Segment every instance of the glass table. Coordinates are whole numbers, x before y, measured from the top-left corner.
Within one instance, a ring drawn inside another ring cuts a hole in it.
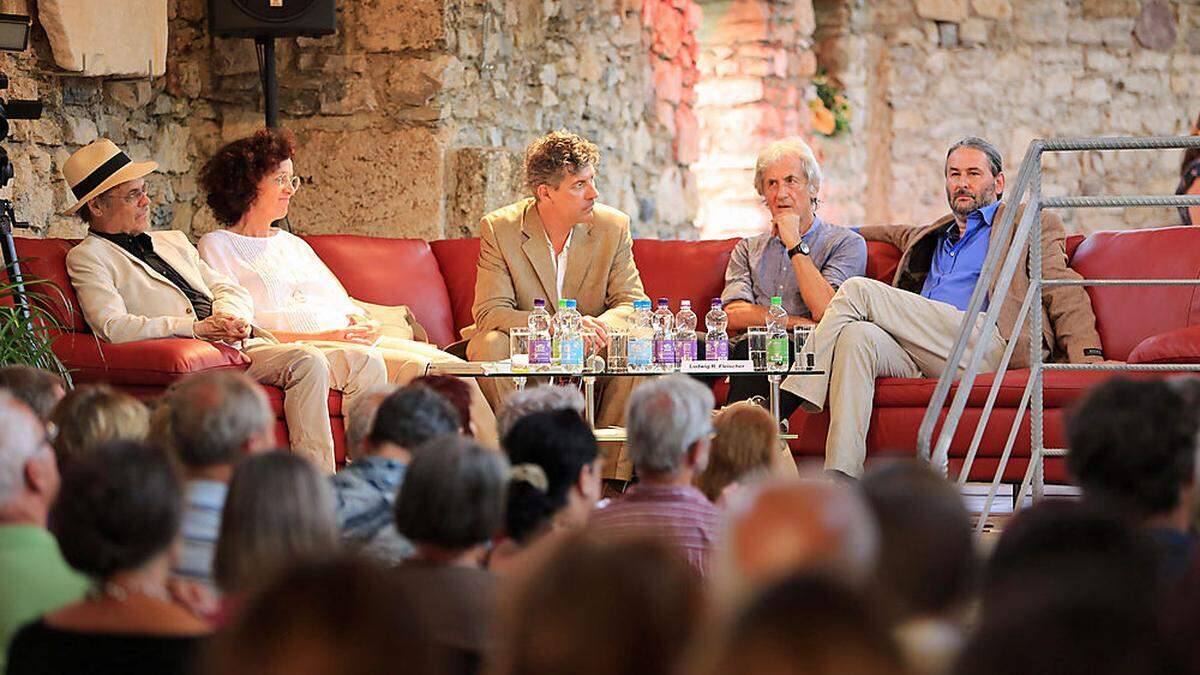
[[[623,371],[616,372],[605,370],[564,370],[557,368],[532,367],[513,370],[510,363],[506,360],[495,362],[465,362],[431,363],[426,368],[426,375],[448,375],[461,377],[490,378],[504,377],[514,379],[518,390],[524,389],[528,377],[562,377],[581,378],[584,385],[585,415],[589,425],[595,427],[595,383],[597,377],[649,377],[677,373],[709,377],[766,376],[770,386],[769,404],[771,413],[777,424],[781,421],[780,406],[780,385],[784,377],[792,375],[806,376],[823,375],[824,371],[796,363],[788,370],[755,370],[750,360],[708,361],[695,361],[680,368],[674,369]]]

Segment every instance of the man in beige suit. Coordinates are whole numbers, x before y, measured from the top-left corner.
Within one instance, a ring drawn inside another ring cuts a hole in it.
[[[154,162],[134,163],[108,139],[101,139],[77,151],[64,165],[64,173],[78,202],[65,213],[77,213],[89,226],[88,236],[67,254],[67,269],[87,322],[99,338],[114,343],[166,337],[185,337],[232,344],[252,359],[248,374],[261,382],[285,388],[284,406],[292,449],[304,455],[329,474],[334,470],[334,450],[327,403],[328,389],[342,390],[347,411],[354,409],[354,399],[386,384],[386,367],[378,354],[356,349],[322,351],[304,344],[279,344],[270,334],[250,326],[253,309],[250,293],[203,262],[182,231],[149,231],[149,201],[143,177],[158,167]]]
[[[951,146],[945,162],[945,187],[951,213],[926,226],[879,226],[859,228],[864,239],[890,242],[902,251],[893,286],[863,277],[848,279],[828,303],[826,311],[804,348],[800,360],[813,353],[816,367],[828,374],[821,376],[792,376],[785,379],[782,387],[800,397],[803,409],[815,413],[828,405],[831,411],[824,468],[852,476],[862,473],[876,377],[938,377],[945,367],[990,246],[1011,249],[1012,240],[1000,240],[994,227],[1008,205],[1016,208],[1018,222],[1024,206],[1001,203],[1005,182],[1000,151],[983,139],[968,137]],[[1089,296],[1080,286],[1057,286],[1044,289],[1042,303],[1044,332],[1039,341],[1054,357],[1076,363],[1104,360]],[[982,333],[983,313],[978,315],[969,350],[981,341],[986,350],[981,367],[984,372],[996,371],[1009,340],[1018,339],[1010,364],[1016,369],[1029,366],[1028,322],[1018,336],[1013,330],[1030,283],[1027,264],[1021,263],[1005,297],[988,296],[987,302],[1002,302],[996,328]],[[1041,212],[1044,279],[1079,279],[1079,275],[1067,266],[1062,221],[1052,213]]]
[[[633,257],[628,215],[596,202],[595,173],[600,158],[597,146],[570,132],[558,131],[536,140],[527,148],[524,164],[527,188],[533,196],[486,214],[479,225],[481,242],[473,311],[475,325],[466,350],[471,361],[493,361],[509,357],[509,329],[526,326],[535,299],[543,299],[553,308],[560,298],[575,298],[586,329],[594,331],[598,348],[607,344],[607,330],[626,327],[635,300],[646,298]],[[602,389],[596,421],[598,427],[623,424],[625,403],[634,384],[633,378],[611,378],[598,384]],[[628,479],[632,468],[623,452],[618,451],[605,458],[604,477]],[[494,409],[513,387],[509,379],[488,379],[481,384]]]

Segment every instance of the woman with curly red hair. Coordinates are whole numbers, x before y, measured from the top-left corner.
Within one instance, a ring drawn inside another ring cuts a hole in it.
[[[294,173],[295,140],[287,131],[264,129],[221,148],[201,169],[200,182],[211,210],[225,228],[202,236],[197,246],[203,259],[211,266],[237,280],[253,296],[255,324],[272,332],[279,340],[345,349],[349,345],[377,351],[387,366],[390,381],[402,384],[423,373],[428,363],[458,360],[433,345],[413,339],[418,332],[413,325],[380,321],[371,315],[390,316],[395,311],[352,300],[339,281],[304,240],[271,224],[287,215],[291,199],[302,183]],[[473,379],[466,381],[472,391],[472,417],[477,435],[490,445],[495,445],[495,418]]]

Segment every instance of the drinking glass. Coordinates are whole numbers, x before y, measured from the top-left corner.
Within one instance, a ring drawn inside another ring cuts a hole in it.
[[[529,361],[529,332],[527,328],[514,328],[510,330],[510,363],[512,372],[528,372],[530,368]]]
[[[803,368],[801,353],[811,335],[812,330],[812,326],[796,326],[794,329],[794,350],[793,369],[798,370]]]
[[[767,342],[769,335],[769,330],[765,327],[752,327],[747,329],[748,351],[754,370],[762,372],[767,370]]]
[[[607,369],[612,372],[626,372],[628,369],[628,358],[627,354],[628,344],[628,332],[621,330],[608,330],[609,339],[607,365]]]

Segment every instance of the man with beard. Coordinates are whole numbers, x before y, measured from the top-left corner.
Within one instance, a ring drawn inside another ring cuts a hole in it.
[[[946,193],[952,212],[927,226],[872,226],[859,229],[864,239],[891,243],[900,249],[901,257],[892,286],[863,277],[848,278],[831,300],[802,352],[814,354],[816,368],[827,374],[818,376],[792,376],[785,379],[782,387],[798,396],[805,411],[818,412],[828,404],[831,410],[824,468],[857,478],[862,472],[876,377],[938,377],[945,367],[990,246],[1011,247],[1011,239],[1000,241],[993,227],[1008,206],[1001,201],[1005,184],[1001,154],[991,143],[970,136],[952,145],[945,162]],[[1080,286],[1057,286],[1043,289],[1043,348],[1051,358],[1080,364],[1104,360],[1089,297]],[[1005,297],[988,296],[984,303],[1002,302],[996,328],[982,332],[984,314],[980,312],[968,347],[984,346],[983,372],[996,370],[1009,340],[1018,340],[1010,366],[1020,369],[1029,365],[1028,323],[1016,336],[1013,331],[1029,284],[1028,265],[1021,263]],[[1067,266],[1062,221],[1050,212],[1041,213],[1043,248],[1042,271],[1044,279],[1079,279],[1079,275]],[[1024,205],[1011,205],[1019,222]]]

